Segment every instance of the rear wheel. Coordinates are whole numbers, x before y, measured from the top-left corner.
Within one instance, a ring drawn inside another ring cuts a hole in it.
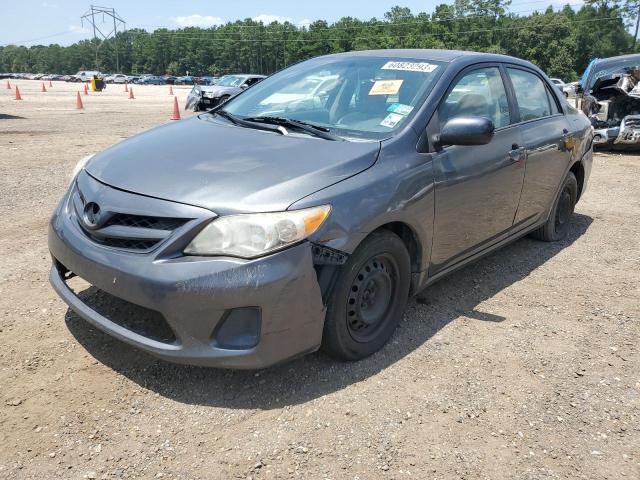
[[[549,218],[546,223],[537,230],[532,233],[532,236],[540,240],[549,242],[558,241],[566,238],[569,230],[571,218],[573,214],[578,194],[578,184],[575,176],[571,171],[566,176],[558,196],[555,201]]]
[[[379,231],[368,237],[341,268],[337,282],[329,298],[324,330],[322,349],[331,356],[344,360],[357,360],[367,357],[381,348],[392,335],[406,307],[410,282],[410,262],[409,255],[401,239],[390,231]]]

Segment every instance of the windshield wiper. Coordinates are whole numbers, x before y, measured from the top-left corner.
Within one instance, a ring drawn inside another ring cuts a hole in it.
[[[221,116],[229,120],[234,124],[239,126],[261,130],[265,131],[274,132],[284,135],[286,134],[286,129],[277,127],[275,128],[265,125],[260,122],[256,122],[246,119],[242,118],[230,113],[223,109],[217,109],[210,112],[212,114]]]
[[[296,128],[317,137],[333,141],[341,140],[341,138],[335,135],[331,134],[328,128],[303,121],[281,117],[265,116],[258,116],[256,117],[249,117],[242,119],[246,121],[277,125],[285,127]]]

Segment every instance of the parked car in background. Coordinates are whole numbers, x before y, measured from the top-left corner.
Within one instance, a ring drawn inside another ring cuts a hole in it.
[[[165,79],[159,76],[145,76],[139,79],[138,79],[137,83],[141,85],[165,85],[166,83]]]
[[[171,85],[175,84],[175,81],[177,77],[169,75],[167,75],[163,76],[164,79],[166,84],[170,84]]]
[[[96,76],[102,78],[102,74],[98,71],[81,71],[75,74],[75,81],[82,82],[87,82],[94,78],[94,76]]]
[[[219,77],[207,76],[202,76],[204,77],[200,77],[200,79],[199,84],[204,85],[210,86],[211,85],[215,85],[219,79]]]
[[[127,82],[127,76],[123,74],[115,74],[112,76],[111,83],[118,84],[123,84]]]
[[[374,353],[390,339],[403,314],[408,298],[451,272],[529,233],[546,242],[567,239],[574,207],[584,193],[592,165],[592,128],[587,118],[566,102],[542,71],[527,61],[501,55],[435,50],[380,50],[337,54],[305,61],[284,69],[205,114],[155,128],[77,163],[70,187],[51,218],[48,244],[53,261],[50,277],[53,287],[78,315],[112,336],[168,361],[231,368],[262,368],[320,349],[341,360],[358,360]],[[86,303],[86,296],[77,296],[66,281],[76,275],[107,295],[121,312]],[[300,86],[298,94],[304,97],[315,91],[319,101],[284,106],[277,112],[264,100],[286,92],[292,83]],[[335,78],[323,96],[312,79]],[[135,306],[135,318],[127,318],[128,306]]]
[[[577,88],[576,104],[590,120],[595,130],[594,142],[599,147],[613,147],[636,148],[640,147],[640,54],[634,54],[602,59],[595,59],[589,64],[582,77]]]
[[[127,75],[126,78],[126,83],[135,83],[140,77],[137,75]]]
[[[244,90],[261,81],[266,77],[262,75],[238,74],[240,75],[229,75],[222,77],[214,86],[194,86],[187,98],[185,109],[196,111],[206,110],[214,107],[241,93]]]
[[[570,88],[567,83],[565,83],[562,79],[556,78],[550,78],[551,81],[565,97],[568,97],[569,95]]]
[[[175,83],[177,85],[193,85],[194,83],[194,77],[192,76],[180,76],[176,78]]]

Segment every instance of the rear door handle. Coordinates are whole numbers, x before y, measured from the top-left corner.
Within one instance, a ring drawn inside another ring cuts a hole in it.
[[[519,162],[524,160],[526,153],[526,149],[525,147],[521,147],[517,144],[513,144],[512,146],[512,150],[509,151],[509,155],[510,159],[514,162]]]

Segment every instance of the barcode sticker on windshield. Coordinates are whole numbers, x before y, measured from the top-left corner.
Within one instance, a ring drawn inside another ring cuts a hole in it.
[[[401,122],[405,117],[402,115],[394,113],[390,113],[380,124],[382,126],[389,128],[393,128]]]
[[[382,68],[382,70],[390,70],[409,71],[426,73],[430,73],[436,70],[439,66],[423,62],[387,62]]]

